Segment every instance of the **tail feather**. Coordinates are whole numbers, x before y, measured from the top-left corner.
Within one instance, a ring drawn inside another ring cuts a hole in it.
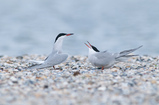
[[[137,55],[127,55],[137,50],[143,46],[144,45],[142,45],[138,47],[133,49],[127,50],[125,50],[119,53],[117,57],[115,59],[118,61],[122,61],[121,57],[122,58],[126,58],[135,56],[139,56]]]
[[[121,56],[127,55],[135,51],[143,46],[144,45],[142,45],[138,47],[133,49],[127,50],[125,50],[119,53],[120,57]]]
[[[38,65],[29,66],[28,69],[40,69],[48,67],[50,67],[50,66],[42,64],[36,64]]]
[[[128,58],[129,57],[138,56],[140,55],[125,55],[121,56],[115,58],[117,59],[123,57]]]

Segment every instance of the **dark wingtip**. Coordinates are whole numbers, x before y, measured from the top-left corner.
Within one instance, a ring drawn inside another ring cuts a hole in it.
[[[142,45],[137,48],[138,49],[142,47],[144,46]]]
[[[140,48],[144,46],[142,45],[140,46],[138,47]]]

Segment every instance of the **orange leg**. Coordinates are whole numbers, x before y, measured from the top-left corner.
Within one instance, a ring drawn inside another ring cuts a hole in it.
[[[104,70],[104,66],[103,65],[102,70]]]
[[[53,67],[55,71],[55,67],[53,65]]]

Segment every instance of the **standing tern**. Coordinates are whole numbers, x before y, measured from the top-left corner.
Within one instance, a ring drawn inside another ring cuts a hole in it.
[[[33,69],[37,68],[35,69],[40,69],[48,67],[53,67],[55,69],[54,65],[55,65],[59,64],[63,62],[67,59],[68,55],[63,53],[62,52],[62,47],[63,39],[67,36],[73,35],[73,33],[68,34],[64,33],[59,33],[61,34],[58,34],[55,40],[52,52],[51,53],[43,62],[40,62],[34,61],[39,64],[32,66],[29,67],[29,69]]]
[[[85,43],[86,45],[89,49],[88,59],[89,61],[93,66],[100,67],[102,68],[102,71],[105,67],[106,69],[111,67],[117,62],[123,61],[122,60],[122,58],[132,57],[133,56],[138,56],[136,55],[127,55],[129,54],[142,47],[143,46],[140,46],[136,48],[122,51],[123,52],[117,53],[110,53],[106,51],[99,51],[96,47],[92,45],[91,45],[87,40],[88,44]]]

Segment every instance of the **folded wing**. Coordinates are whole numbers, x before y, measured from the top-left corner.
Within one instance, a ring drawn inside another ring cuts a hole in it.
[[[57,53],[53,53],[48,56],[47,59],[45,59],[44,63],[35,65],[34,66],[30,66],[29,69],[36,69],[34,68],[39,69],[49,67],[59,64],[63,62],[67,59],[68,55],[66,54],[59,54],[56,52]]]

